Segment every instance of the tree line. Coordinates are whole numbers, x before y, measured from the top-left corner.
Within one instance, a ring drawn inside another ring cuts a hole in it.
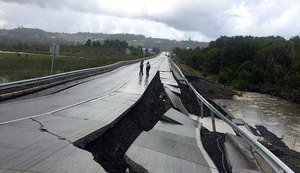
[[[207,48],[186,49],[174,48],[173,51],[178,57],[180,62],[200,71],[205,75],[216,75],[219,83],[231,86],[236,89],[247,91],[255,91],[274,95],[300,102],[300,40],[299,36],[293,37],[291,39],[287,40],[279,36],[260,37],[246,36],[239,36],[229,37],[223,36],[209,43]]]
[[[121,41],[117,39],[115,40],[105,40],[101,45],[101,41],[95,41],[88,39],[85,44],[77,45],[72,45],[64,44],[60,45],[60,55],[73,56],[83,57],[90,58],[98,59],[104,57],[118,56],[119,57],[128,58],[125,53],[126,49],[129,49],[131,53],[129,56],[129,59],[134,59],[139,58],[144,56],[142,52],[138,48],[131,46],[130,47],[126,41]],[[0,50],[4,50],[35,53],[45,54],[49,54],[49,50],[50,46],[49,44],[29,43],[24,43],[20,42],[15,44],[7,44],[2,42],[0,45]]]

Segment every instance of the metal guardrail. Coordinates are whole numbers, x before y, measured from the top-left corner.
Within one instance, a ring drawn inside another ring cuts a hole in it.
[[[67,78],[84,75],[91,74],[97,74],[97,73],[109,71],[115,69],[124,65],[126,65],[138,62],[142,60],[153,58],[154,57],[146,57],[148,58],[136,59],[137,60],[122,61],[112,64],[104,66],[92,68],[85,69],[68,72],[58,74],[47,76],[36,78],[24,80],[17,81],[5,83],[0,84],[0,90],[8,89],[32,84],[36,84],[53,80],[61,80]]]
[[[175,69],[183,78],[190,88],[201,102],[205,104],[212,112],[228,124],[232,128],[244,139],[260,154],[263,159],[265,159],[268,164],[277,172],[295,173],[277,157],[258,141],[246,133],[242,130],[235,124],[231,121],[208,102],[205,98],[201,96],[188,80],[185,77],[185,76],[177,65],[170,58],[171,63]]]

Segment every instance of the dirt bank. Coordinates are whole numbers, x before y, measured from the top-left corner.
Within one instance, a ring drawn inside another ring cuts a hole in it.
[[[265,94],[281,98],[281,99],[285,99],[285,100],[299,104],[300,104],[300,93],[296,91],[298,90],[287,89],[283,89],[281,90],[277,88],[274,86],[260,86],[262,87],[256,86],[250,86],[248,90],[247,91],[251,92],[255,92],[263,94]]]
[[[157,122],[161,117],[171,106],[171,104],[166,95],[161,84],[159,78],[157,74],[151,83],[146,90],[144,95],[135,107],[130,110],[125,116],[116,123],[114,127],[110,129],[97,139],[87,145],[85,149],[89,151],[93,154],[94,158],[106,171],[110,173],[119,172],[125,172],[125,170],[128,166],[124,159],[124,155],[128,148],[143,130],[146,131],[150,130]]]
[[[266,129],[264,126],[258,125],[256,127],[260,133],[263,138],[264,136],[265,142],[262,143],[275,155],[286,164],[295,172],[297,173],[300,172],[300,153],[297,152],[288,148],[283,141],[274,134]]]
[[[205,149],[214,162],[220,173],[225,173],[225,172],[229,173],[231,172],[228,167],[226,158],[224,150],[225,134],[219,133],[209,132],[206,128],[202,128],[201,131],[201,140]],[[194,93],[190,90],[189,89],[187,85],[184,85],[177,81],[181,90],[181,94],[178,96],[181,98],[182,102],[189,113],[191,113],[197,116],[201,116],[201,112],[200,107],[198,104],[197,99]],[[206,117],[210,116],[210,110],[204,105],[203,109],[204,117]],[[211,100],[206,98],[211,104],[215,104]],[[219,110],[222,111],[224,110]]]
[[[201,95],[208,99],[232,99],[233,95],[237,94],[237,93],[229,89],[224,86],[199,78],[184,70],[182,70],[185,76],[193,85]]]
[[[220,173],[225,173],[225,172],[229,173],[231,172],[228,167],[228,165],[225,154],[224,150],[225,134],[220,133],[216,132],[211,132],[206,129],[201,128],[201,140],[205,149],[215,164],[218,169]]]

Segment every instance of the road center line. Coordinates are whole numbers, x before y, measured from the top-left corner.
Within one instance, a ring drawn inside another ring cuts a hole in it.
[[[106,94],[102,96],[93,97],[93,98],[82,101],[74,104],[57,109],[49,112],[35,115],[27,117],[17,119],[13,120],[6,121],[4,122],[0,122],[0,126],[3,125],[11,123],[28,119],[32,118],[41,117],[39,116],[49,115],[66,109],[82,104],[88,102],[93,102],[104,98],[107,97],[117,90],[119,89],[126,84],[135,78],[137,77],[135,76],[134,76],[117,87],[111,91]]]

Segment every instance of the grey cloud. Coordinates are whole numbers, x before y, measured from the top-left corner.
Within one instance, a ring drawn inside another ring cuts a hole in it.
[[[147,2],[141,1],[137,11],[134,10],[128,11],[128,8],[134,4],[127,4],[127,6],[116,8],[112,6],[104,6],[107,1],[85,0],[86,1],[78,0],[0,0],[6,3],[15,3],[25,5],[28,7],[38,7],[44,9],[48,12],[53,14],[52,18],[58,18],[60,14],[52,13],[52,11],[63,14],[64,17],[71,17],[65,20],[69,23],[67,27],[72,25],[72,20],[83,20],[82,23],[87,22],[92,27],[99,28],[98,24],[89,23],[92,19],[81,18],[83,16],[88,16],[92,18],[103,16],[110,16],[114,19],[119,18],[126,18],[135,21],[149,21],[163,24],[169,27],[185,33],[198,33],[204,37],[209,38],[216,38],[222,35],[251,34],[256,35],[264,35],[279,34],[284,35],[296,33],[300,26],[290,19],[296,20],[300,10],[300,1],[286,0],[287,1],[275,0],[270,1],[256,0],[241,0],[237,1],[225,0],[174,0],[164,5],[155,7],[162,9],[157,11],[148,7],[151,1]],[[62,22],[58,27],[63,30],[63,26],[65,26],[64,19],[59,18],[57,21]],[[298,8],[292,14],[288,14],[291,8]],[[103,25],[111,26],[110,21],[104,21]],[[102,26],[101,24],[101,29],[110,30]],[[116,30],[122,30],[122,28],[118,29],[115,23]],[[12,12],[10,18],[14,17]],[[80,18],[79,12],[83,15]],[[120,25],[120,27],[125,27],[125,25]],[[147,32],[147,27],[143,29]],[[155,29],[159,32],[159,27]],[[291,15],[286,18],[285,15]],[[149,29],[154,26],[148,26]],[[295,26],[290,28],[289,25]],[[27,22],[30,23],[30,18]],[[122,20],[117,21],[122,23]],[[135,26],[129,27],[134,28]]]

